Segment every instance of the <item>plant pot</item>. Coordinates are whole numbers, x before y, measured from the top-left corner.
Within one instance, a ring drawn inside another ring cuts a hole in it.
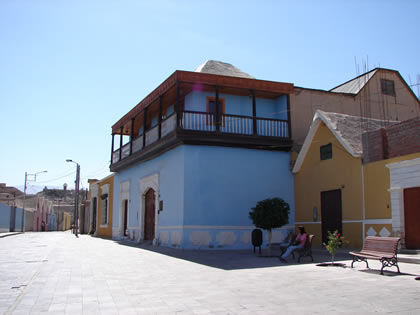
[[[343,263],[318,263],[320,264],[316,264],[316,266],[325,267],[343,267],[347,266]]]

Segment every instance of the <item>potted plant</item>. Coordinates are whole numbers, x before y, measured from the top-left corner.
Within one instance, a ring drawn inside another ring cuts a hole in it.
[[[334,263],[335,256],[337,249],[341,247],[342,246],[344,242],[344,237],[337,231],[339,230],[335,230],[332,234],[330,231],[327,231],[328,235],[327,240],[328,238],[328,242],[323,244],[328,251],[331,255],[331,263],[329,264],[318,264],[321,265],[341,266],[344,264],[340,264]]]
[[[288,221],[290,209],[289,204],[280,198],[272,198],[270,199],[266,199],[258,202],[255,207],[251,208],[252,212],[249,212],[249,217],[257,228],[260,228],[268,231],[268,244],[270,249],[272,234],[272,229],[281,227],[289,223]]]

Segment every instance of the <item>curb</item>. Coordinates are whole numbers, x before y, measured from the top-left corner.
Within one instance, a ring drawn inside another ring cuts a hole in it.
[[[415,264],[420,264],[420,256],[419,258],[409,257],[402,257],[398,256],[398,262],[401,262]]]
[[[4,238],[10,236],[18,235],[19,234],[23,234],[23,232],[12,232],[8,233],[4,233],[4,236],[3,234],[2,236],[3,233],[0,233],[0,238]]]

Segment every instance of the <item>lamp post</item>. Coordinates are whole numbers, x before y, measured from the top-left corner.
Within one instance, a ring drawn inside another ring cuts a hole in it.
[[[25,174],[24,193],[23,205],[22,210],[22,225],[21,223],[22,231],[23,234],[24,230],[24,218],[25,204],[27,188],[28,176],[32,176],[35,177],[31,180],[35,182],[36,182],[36,176],[39,174],[43,173],[47,173],[49,171],[45,170],[43,171],[32,174],[28,174],[26,171]]]
[[[78,236],[78,217],[79,213],[78,212],[79,195],[79,191],[80,171],[80,165],[76,162],[70,159],[67,159],[66,162],[75,163],[77,166],[76,172],[75,189],[75,208],[74,212],[75,224],[75,234],[77,238]]]

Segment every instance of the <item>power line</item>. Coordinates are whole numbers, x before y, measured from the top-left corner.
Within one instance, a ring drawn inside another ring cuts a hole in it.
[[[76,172],[74,171],[71,172],[67,174],[56,178],[41,182],[37,182],[40,184],[46,183],[58,180],[69,176],[74,174]]]

